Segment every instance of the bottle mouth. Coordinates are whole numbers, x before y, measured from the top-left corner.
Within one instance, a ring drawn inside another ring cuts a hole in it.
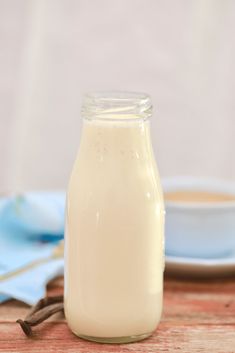
[[[131,92],[113,91],[108,92],[91,92],[84,95],[82,108],[81,112],[84,119],[93,120],[97,119],[102,120],[120,121],[131,120],[137,120],[141,119],[146,120],[151,116],[152,112],[152,105],[151,101],[150,96],[144,93]]]

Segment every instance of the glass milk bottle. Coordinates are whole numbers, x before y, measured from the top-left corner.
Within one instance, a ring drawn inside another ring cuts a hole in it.
[[[151,100],[147,94],[119,92],[103,92],[85,95],[82,109],[83,127],[79,152],[72,173],[68,189],[65,241],[65,314],[70,329],[78,336],[85,339],[99,342],[116,343],[132,342],[146,338],[155,330],[160,320],[162,309],[162,301],[164,258],[164,208],[161,184],[154,158],[150,135]]]

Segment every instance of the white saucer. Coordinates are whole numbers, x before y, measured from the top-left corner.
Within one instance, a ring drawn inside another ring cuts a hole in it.
[[[215,277],[228,276],[235,275],[235,251],[226,257],[209,259],[185,257],[172,256],[166,255],[165,260],[165,269],[166,273],[171,275],[185,277]]]

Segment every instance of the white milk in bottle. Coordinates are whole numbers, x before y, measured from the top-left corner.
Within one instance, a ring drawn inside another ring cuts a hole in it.
[[[99,342],[122,343],[140,340],[150,335],[156,328],[160,320],[162,309],[163,276],[164,262],[164,209],[162,191],[151,144],[149,120],[151,113],[151,102],[149,96],[137,93],[115,92],[86,94],[83,105],[83,127],[79,151],[72,173],[68,189],[65,243],[65,314],[70,329],[80,337]]]

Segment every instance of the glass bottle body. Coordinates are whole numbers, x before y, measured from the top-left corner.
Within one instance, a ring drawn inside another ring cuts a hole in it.
[[[137,119],[119,120],[110,118],[106,120],[84,120],[83,129],[80,147],[70,180],[67,198],[67,211],[65,245],[65,314],[71,330],[80,337],[100,342],[118,343],[135,341],[147,337],[154,331],[160,320],[162,307],[163,269],[164,251],[163,247],[164,209],[161,186],[152,150],[148,119]]]

